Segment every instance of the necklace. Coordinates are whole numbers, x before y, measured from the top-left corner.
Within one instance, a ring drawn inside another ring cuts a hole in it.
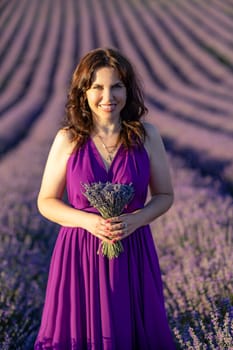
[[[116,150],[118,145],[118,140],[116,144],[112,146],[108,146],[104,143],[103,138],[99,135],[97,135],[100,140],[103,147],[107,153],[107,160],[108,162],[112,162],[113,158],[114,158],[114,154]]]

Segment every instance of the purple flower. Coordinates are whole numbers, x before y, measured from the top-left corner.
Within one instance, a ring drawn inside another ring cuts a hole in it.
[[[95,182],[91,184],[83,184],[85,191],[83,194],[86,196],[92,206],[96,208],[105,219],[113,217],[118,216],[122,213],[125,207],[129,202],[132,198],[134,194],[134,190],[132,184],[115,184],[108,182],[104,183],[100,182],[96,183]],[[110,259],[118,256],[123,251],[123,247],[122,242],[118,241],[114,243],[109,243],[105,241],[101,241],[101,251],[103,256],[106,256]]]

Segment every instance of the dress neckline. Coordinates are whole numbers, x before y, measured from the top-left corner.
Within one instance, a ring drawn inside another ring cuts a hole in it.
[[[99,163],[103,168],[107,174],[109,173],[112,168],[113,165],[122,148],[123,144],[121,142],[120,145],[118,147],[112,160],[108,167],[107,167],[105,162],[99,150],[94,141],[91,137],[89,137],[89,141],[96,155],[97,159]]]

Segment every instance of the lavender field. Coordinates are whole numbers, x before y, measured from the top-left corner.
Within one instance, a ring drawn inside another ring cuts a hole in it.
[[[72,72],[80,57],[90,49],[101,46],[111,46],[121,49],[132,61],[143,80],[146,103],[149,109],[148,119],[157,126],[163,137],[167,149],[175,191],[175,204],[171,210],[152,224],[155,243],[159,255],[164,284],[164,291],[169,321],[178,349],[209,350],[233,349],[233,154],[233,0],[189,0],[65,0],[20,0],[1,0],[0,6],[0,234],[0,350],[32,350],[40,321],[51,254],[58,230],[57,226],[43,219],[36,208],[36,200],[44,165],[50,145],[64,113],[67,89]]]

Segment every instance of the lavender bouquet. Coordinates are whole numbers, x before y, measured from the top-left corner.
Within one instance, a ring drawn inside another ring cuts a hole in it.
[[[92,206],[96,208],[105,219],[113,217],[118,216],[122,213],[125,207],[130,201],[134,194],[134,189],[132,184],[115,184],[108,182],[104,183],[100,182],[96,182],[91,184],[82,184],[85,190],[84,194],[89,201]],[[123,250],[123,246],[120,240],[114,243],[103,241],[102,240],[98,253],[98,255],[101,250],[103,256],[105,256],[111,259],[119,256],[119,255]]]

